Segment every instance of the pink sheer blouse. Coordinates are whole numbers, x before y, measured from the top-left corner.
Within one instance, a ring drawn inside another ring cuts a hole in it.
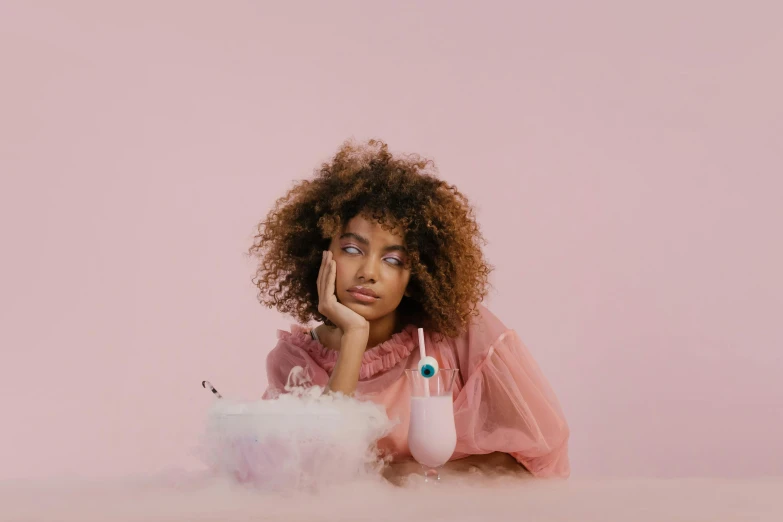
[[[434,339],[425,333],[426,352],[439,360],[441,367],[458,369],[454,392],[454,410],[458,441],[452,460],[469,455],[502,452],[510,454],[535,476],[566,478],[570,473],[567,445],[569,430],[556,396],[527,349],[513,330],[509,329],[485,307],[480,306],[480,315],[474,318],[465,333],[455,338]],[[409,456],[407,437],[410,396],[404,372],[405,368],[416,368],[419,360],[417,328],[412,324],[390,339],[366,351],[363,356],[356,397],[383,405],[390,419],[400,420],[392,432],[378,443],[381,449],[390,453],[397,459]],[[278,343],[266,358],[269,387],[263,397],[270,398],[284,390],[290,371],[297,366],[304,368],[311,384],[325,386],[335,365],[338,353],[325,347],[310,336],[309,330],[299,325],[293,325],[290,332],[278,330]]]

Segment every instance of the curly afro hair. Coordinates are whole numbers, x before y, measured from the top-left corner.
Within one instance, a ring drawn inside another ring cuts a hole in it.
[[[396,311],[402,320],[447,336],[456,336],[463,332],[471,316],[478,313],[477,306],[487,294],[488,276],[493,269],[485,260],[481,247],[485,243],[468,200],[457,188],[437,178],[433,162],[415,155],[393,156],[384,142],[370,139],[367,143],[345,142],[331,160],[316,170],[314,178],[301,181],[280,198],[258,227],[249,254],[260,259],[253,281],[258,288],[258,300],[266,306],[291,315],[304,324],[312,320],[327,321],[318,311],[317,279],[323,251],[349,220],[360,214],[376,220],[383,229],[400,231],[404,239],[411,276],[408,287],[410,297],[404,297]]]

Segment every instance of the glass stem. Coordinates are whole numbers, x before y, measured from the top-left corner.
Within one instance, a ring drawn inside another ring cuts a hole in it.
[[[423,472],[425,482],[439,482],[440,480],[439,471],[435,468],[427,466],[422,466],[424,471]]]

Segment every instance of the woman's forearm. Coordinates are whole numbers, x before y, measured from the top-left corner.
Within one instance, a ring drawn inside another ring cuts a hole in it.
[[[442,475],[464,475],[492,477],[503,476],[511,476],[528,477],[533,476],[509,454],[495,452],[484,455],[473,455],[460,459],[448,462],[438,469]],[[409,476],[419,474],[422,466],[413,459],[405,459],[400,461],[395,461],[383,469],[383,476],[392,483],[396,485],[403,485]]]
[[[500,452],[495,452],[487,454],[472,455],[459,459],[450,461],[442,467],[455,472],[471,472],[478,471],[488,474],[512,474],[529,475],[529,473],[514,457],[509,454]]]
[[[369,327],[344,332],[341,339],[341,346],[336,363],[327,387],[328,390],[334,392],[340,392],[346,395],[351,395],[357,387],[363,354],[366,348],[369,335]]]

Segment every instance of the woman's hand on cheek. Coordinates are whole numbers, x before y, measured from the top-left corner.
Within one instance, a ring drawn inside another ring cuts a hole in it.
[[[318,311],[327,318],[344,333],[351,331],[369,331],[369,323],[362,316],[337,301],[336,292],[336,272],[337,266],[331,251],[324,251],[322,258],[322,263],[319,271],[317,283],[319,301],[318,306]]]

